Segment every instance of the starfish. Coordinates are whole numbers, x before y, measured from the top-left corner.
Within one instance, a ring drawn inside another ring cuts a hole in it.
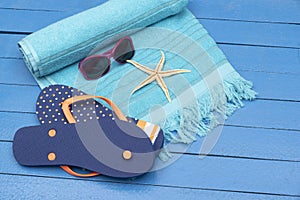
[[[163,71],[162,70],[163,67],[165,62],[165,55],[163,51],[161,51],[161,58],[159,62],[154,70],[140,64],[132,60],[127,60],[127,62],[132,64],[133,65],[137,68],[150,75],[149,76],[137,86],[132,92],[132,94],[143,87],[153,82],[153,81],[157,81],[158,84],[161,88],[165,94],[169,102],[171,102],[171,100],[168,89],[163,79],[163,77],[167,77],[182,73],[186,73],[191,72],[190,70],[182,69],[178,69]]]

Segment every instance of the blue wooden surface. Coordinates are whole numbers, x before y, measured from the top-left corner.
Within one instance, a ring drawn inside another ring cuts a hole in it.
[[[256,101],[248,103],[225,122],[220,139],[213,150],[203,159],[199,159],[200,148],[204,138],[199,138],[180,159],[170,166],[160,171],[154,172],[133,180],[122,180],[103,177],[84,179],[72,177],[58,168],[31,168],[19,166],[13,158],[11,146],[14,133],[20,127],[39,124],[35,114],[35,100],[40,90],[25,66],[16,45],[19,40],[28,34],[65,17],[100,4],[102,0],[81,1],[77,0],[37,0],[0,0],[0,7],[0,117],[0,199],[114,199],[163,199],[167,198],[178,199],[300,199],[300,81],[300,1],[290,0],[254,0],[250,1],[238,0],[190,0],[188,7],[211,34],[237,70],[246,78],[254,82],[255,90],[260,93]]]

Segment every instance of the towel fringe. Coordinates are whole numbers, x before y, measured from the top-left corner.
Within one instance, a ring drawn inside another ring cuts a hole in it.
[[[239,108],[244,106],[242,100],[254,100],[257,94],[252,88],[253,86],[251,82],[244,79],[238,73],[234,72],[229,74],[222,83],[215,86],[209,91],[197,97],[197,103],[184,107],[180,110],[167,116],[167,120],[163,126],[165,137],[165,147],[159,156],[161,160],[168,160],[171,156],[171,155],[167,146],[168,143],[180,143],[189,144],[197,140],[196,135],[201,136],[206,136],[208,132],[221,123],[220,118],[226,119],[234,113]]]

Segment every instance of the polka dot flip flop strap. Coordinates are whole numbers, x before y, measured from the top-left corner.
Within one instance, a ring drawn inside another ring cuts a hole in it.
[[[102,174],[114,177],[134,177],[145,173],[149,171],[153,165],[154,159],[157,154],[157,140],[162,140],[160,135],[163,132],[157,128],[152,128],[152,135],[149,136],[145,129],[149,123],[125,117],[117,106],[113,104],[110,100],[103,97],[87,95],[77,90],[75,91],[80,95],[72,95],[68,92],[63,90],[61,92],[58,88],[63,89],[67,88],[71,92],[76,90],[68,86],[55,86],[47,88],[42,91],[37,104],[37,114],[43,113],[39,116],[42,126],[29,127],[23,128],[17,131],[14,140],[13,148],[15,157],[18,162],[23,165],[34,166],[53,165],[57,166],[61,165],[64,170],[75,176],[86,177],[71,170],[67,165],[80,167],[96,172],[86,175],[87,177]],[[99,98],[105,101],[112,107],[114,111],[108,109],[91,98]],[[85,109],[89,104],[98,109]],[[83,119],[82,111],[85,115],[89,119]],[[77,117],[73,114],[78,112],[81,118]],[[101,117],[96,114],[106,114]],[[64,98],[55,94],[63,95]],[[52,108],[56,114],[50,115],[53,113]],[[81,106],[82,102],[86,105]],[[51,93],[54,89],[55,93]],[[48,112],[44,111],[48,108]]]

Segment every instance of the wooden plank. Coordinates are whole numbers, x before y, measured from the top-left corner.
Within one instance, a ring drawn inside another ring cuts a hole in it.
[[[294,23],[300,23],[300,5],[299,1],[289,0],[253,0],[249,1],[241,0],[216,0],[212,1],[208,0],[189,0],[188,8],[192,11],[194,15],[200,18],[228,19],[233,20],[253,21],[268,22]]]
[[[300,135],[298,131],[291,131],[271,130],[255,128],[247,128],[224,126],[226,127],[219,127],[213,130],[209,135],[216,135],[221,133],[216,145],[209,154],[211,155],[237,157],[244,157],[262,159],[285,160],[296,161],[300,161],[300,139]],[[5,141],[13,141],[14,133],[20,128],[30,126],[38,125],[40,124],[35,114],[14,113],[0,112],[0,140]],[[188,148],[186,152],[181,151],[188,146],[182,145],[177,145],[176,147],[172,147],[172,150],[183,153],[199,154],[200,152],[201,146],[206,138],[205,137],[201,137]],[[269,141],[266,143],[262,143],[259,141]]]
[[[40,124],[35,114],[25,113],[14,113],[4,112],[0,112],[0,140],[5,141],[12,141],[15,133],[17,130],[23,127],[39,125]]]
[[[1,46],[0,53],[0,58],[21,58],[22,56],[18,49],[17,42],[21,40],[21,39],[25,37],[25,35],[9,34],[0,34],[0,42]]]
[[[299,115],[300,109],[299,102],[287,102],[277,101],[261,100],[257,100],[253,102],[246,102],[245,107],[236,111],[225,123],[229,125],[234,125],[252,127],[259,127],[279,129],[300,130]]]
[[[271,46],[279,47],[298,48],[300,47],[300,40],[299,36],[300,32],[300,26],[291,24],[281,24],[261,23],[249,22],[231,21],[215,20],[199,19],[200,23],[204,26],[215,40],[220,43],[225,43],[245,45]]]
[[[100,197],[107,200],[124,199],[142,199],[146,200],[159,199],[172,199],[176,200],[193,199],[205,199],[216,200],[220,199],[229,200],[251,199],[256,200],[256,199],[275,200],[296,200],[296,197],[270,195],[256,194],[252,194],[233,192],[218,191],[195,189],[184,188],[164,187],[148,185],[126,184],[107,182],[98,182],[86,180],[59,179],[53,178],[24,176],[0,175],[1,182],[0,185],[0,192],[3,199],[16,199],[20,198],[27,199],[57,199],[58,197],[61,199],[97,199]]]
[[[220,0],[211,1],[207,0],[189,0],[188,8],[192,11],[195,16],[199,18],[227,19],[232,20],[256,21],[269,22],[294,23],[300,23],[300,13],[299,15],[300,6],[299,2],[292,0],[254,0],[250,1],[238,0],[232,0],[228,1]],[[67,11],[73,13],[91,8],[100,4],[107,0],[91,0],[87,1],[71,0],[67,0],[63,1],[55,0],[50,1],[46,0],[35,1],[31,0],[24,1],[20,0],[10,1],[12,0],[2,0],[0,3],[0,8],[20,9],[39,10]]]
[[[29,71],[27,67],[25,65],[24,61],[20,59],[0,59],[0,72],[1,70],[0,77],[0,83],[11,84],[20,84],[33,85],[37,85],[37,84],[32,75]]]
[[[7,0],[1,0],[0,4],[0,8],[15,9],[29,10],[33,10],[40,11],[38,10],[51,11],[59,11],[63,12],[64,11],[73,12],[85,10],[96,6],[102,4],[102,3],[108,1],[106,0],[91,0],[87,1],[73,0],[66,0],[62,1],[58,0],[41,0],[37,1],[31,0],[27,0],[26,2],[22,0],[13,0],[15,1]]]
[[[117,179],[118,182],[131,183],[148,184],[165,186],[184,187],[199,189],[206,188],[220,190],[276,194],[285,195],[292,195],[300,197],[300,162],[293,162],[271,161],[247,159],[238,159],[214,157],[206,157],[200,160],[198,156],[183,155],[175,162],[163,169],[148,174],[133,180],[123,180]],[[71,177],[58,167],[24,167],[19,165],[15,160],[12,153],[12,143],[0,142],[0,151],[3,155],[1,158],[6,161],[0,163],[0,172],[5,173],[23,175],[52,176],[51,177]],[[92,179],[97,180],[113,180],[108,177],[100,176]]]
[[[258,98],[272,99],[289,100],[296,101],[300,101],[300,93],[296,91],[300,91],[299,76],[300,75],[290,74],[279,74],[260,72],[251,72],[241,71],[240,73],[244,78],[253,82],[254,84],[254,90],[258,92]]]
[[[260,159],[281,160],[300,161],[299,135],[299,131],[290,131],[272,130],[256,128],[249,128],[233,127],[225,126],[214,129],[209,136],[221,134],[215,146],[209,154],[210,155],[224,156],[231,157],[240,157]],[[186,153],[199,154],[202,145],[206,137],[199,138],[195,143],[193,143],[187,151]],[[265,141],[267,142],[260,142]]]
[[[0,93],[5,95],[8,98],[0,98],[0,104],[2,104],[2,106],[0,106],[0,111],[4,111],[31,112],[35,112],[35,103],[40,92],[40,88],[37,86],[26,86],[6,85],[0,85]]]
[[[300,30],[300,26],[292,24],[284,24],[262,23],[248,22],[232,21],[216,20],[200,19],[200,21],[217,42],[224,43],[244,44],[268,46],[274,46],[294,48],[300,48],[299,38]],[[35,11],[13,10],[15,11],[7,10],[0,10],[0,15],[2,16],[0,19],[0,31],[27,32],[32,32],[40,29],[54,22],[69,16],[69,13]],[[34,20],[38,17],[40,20]],[[9,18],[10,20],[5,20]],[[35,21],[35,23],[31,22]]]
[[[70,14],[65,12],[54,12],[38,11],[22,10],[18,10],[0,9],[0,31],[24,32],[33,32],[53,23],[69,16],[70,16]],[[9,19],[11,20],[6,20]],[[38,19],[40,20],[35,20]]]
[[[219,46],[223,51],[233,66],[238,70],[256,71],[261,72],[281,73],[296,74],[300,74],[300,50],[298,49],[275,48],[271,47],[263,47],[240,45],[233,45],[219,44]]]

